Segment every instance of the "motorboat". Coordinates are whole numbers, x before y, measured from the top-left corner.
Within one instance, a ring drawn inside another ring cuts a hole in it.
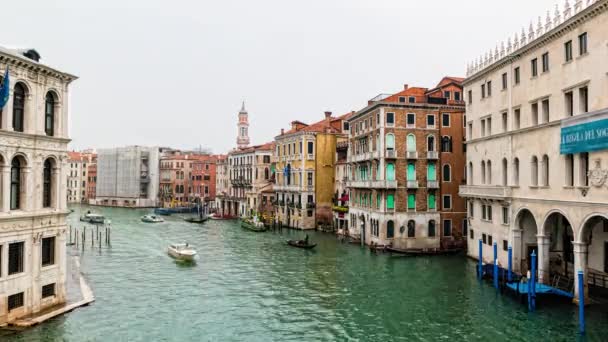
[[[148,223],[159,223],[164,222],[164,219],[158,216],[154,215],[145,215],[141,217],[141,221]]]
[[[86,222],[93,224],[104,224],[105,222],[105,218],[104,216],[100,214],[96,214],[88,212],[88,213],[81,217],[79,221]]]
[[[167,208],[155,208],[154,211],[155,214],[159,215],[170,216],[171,214],[171,210]]]
[[[197,253],[195,249],[187,243],[175,243],[169,245],[168,250],[168,254],[172,257],[178,260],[187,261],[193,261]]]
[[[207,221],[208,217],[198,217],[194,216],[196,217],[188,217],[184,218],[185,221],[191,223],[203,223]]]

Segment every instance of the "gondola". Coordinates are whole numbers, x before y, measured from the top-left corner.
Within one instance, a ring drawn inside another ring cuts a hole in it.
[[[317,246],[316,245],[316,244],[305,243],[303,240],[288,240],[287,243],[288,245],[299,248],[306,249],[311,249]]]
[[[203,222],[207,221],[207,217],[188,217],[184,218],[185,221],[191,223],[205,223]]]

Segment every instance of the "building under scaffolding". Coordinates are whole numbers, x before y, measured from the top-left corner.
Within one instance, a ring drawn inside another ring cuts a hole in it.
[[[96,205],[128,207],[157,207],[156,199],[158,194],[159,174],[159,147],[128,146],[108,149],[99,149],[98,154],[98,167],[96,199],[91,202]]]

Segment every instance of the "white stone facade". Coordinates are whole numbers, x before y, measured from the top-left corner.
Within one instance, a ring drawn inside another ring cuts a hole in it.
[[[10,95],[8,103],[2,110],[2,124],[0,132],[0,161],[1,165],[0,202],[0,325],[49,307],[66,301],[66,218],[68,214],[66,199],[68,124],[68,86],[76,77],[41,64],[37,60],[38,54],[33,50],[13,50],[0,48],[0,68],[3,72],[9,66],[10,84]]]
[[[502,267],[507,267],[507,246],[513,247],[513,269],[524,274],[529,269],[530,254],[533,249],[538,255],[538,275],[541,282],[557,285],[565,279],[572,279],[575,271],[583,270],[589,285],[598,277],[606,277],[608,268],[605,262],[608,251],[608,149],[560,155],[561,127],[587,122],[601,122],[608,119],[608,80],[607,75],[608,0],[592,1],[563,13],[555,13],[558,18],[542,29],[532,30],[514,46],[509,40],[507,53],[499,51],[488,59],[469,67],[469,77],[464,81],[467,104],[467,185],[461,187],[460,194],[470,200],[468,205],[470,226],[467,251],[471,257],[478,258],[478,240],[483,240],[483,260],[492,263],[494,242],[499,245],[498,260]],[[563,285],[578,294],[578,288],[567,281]]]

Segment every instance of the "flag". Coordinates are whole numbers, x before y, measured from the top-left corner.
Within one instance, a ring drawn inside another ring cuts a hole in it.
[[[9,92],[10,84],[8,66],[7,66],[6,70],[1,87],[0,88],[0,110],[5,106],[8,101],[9,97]]]

